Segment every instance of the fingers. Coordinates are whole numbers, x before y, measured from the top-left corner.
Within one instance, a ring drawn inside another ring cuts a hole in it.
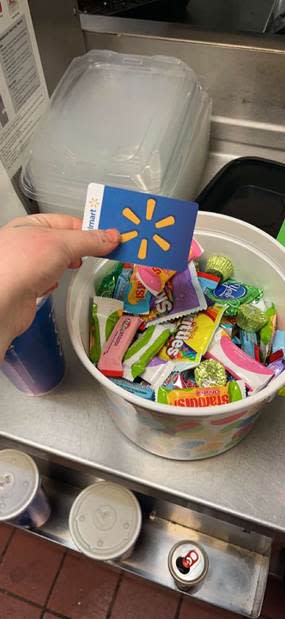
[[[82,224],[82,219],[68,215],[54,214],[35,214],[33,215],[28,215],[21,217],[17,217],[10,222],[4,227],[11,227],[34,226],[42,226],[55,229],[81,230]]]
[[[62,230],[60,234],[61,239],[64,243],[69,253],[71,264],[77,263],[83,256],[104,256],[108,254],[116,248],[120,241],[120,233],[114,229],[108,230],[85,231],[79,230]]]

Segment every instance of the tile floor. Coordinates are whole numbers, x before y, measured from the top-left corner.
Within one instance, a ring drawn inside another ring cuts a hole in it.
[[[237,615],[200,604],[189,598],[130,576],[122,575],[110,567],[99,564],[76,553],[66,551],[62,548],[38,538],[26,532],[14,529],[6,525],[0,525],[0,619],[161,619],[238,619]],[[271,580],[267,589],[262,614],[263,619],[285,619],[285,587],[281,583]]]

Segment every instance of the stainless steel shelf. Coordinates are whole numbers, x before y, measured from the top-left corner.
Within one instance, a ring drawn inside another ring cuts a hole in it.
[[[226,541],[187,526],[189,519],[188,511],[176,506],[174,512],[171,504],[155,502],[155,510],[150,511],[151,505],[146,497],[138,495],[144,516],[141,534],[131,557],[119,562],[109,562],[119,569],[147,579],[160,585],[176,590],[176,586],[169,572],[167,561],[169,551],[175,543],[184,539],[190,539],[202,545],[209,558],[209,571],[201,587],[188,594],[200,600],[249,617],[258,617],[261,609],[269,568],[270,540],[261,537],[249,539],[250,535],[246,536],[236,529],[229,527],[223,531],[223,536],[228,538]],[[46,539],[62,545],[70,549],[76,550],[68,531],[68,515],[73,502],[81,488],[54,479],[43,477],[43,484],[52,504],[52,514],[48,522],[41,528],[32,532]],[[244,542],[245,546],[229,541],[234,534],[239,536],[239,540]],[[247,547],[253,544],[259,551]],[[165,516],[175,515],[174,521]]]

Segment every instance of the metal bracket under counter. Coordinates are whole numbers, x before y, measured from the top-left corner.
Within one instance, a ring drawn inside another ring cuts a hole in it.
[[[130,557],[112,563],[114,567],[172,589],[177,589],[168,568],[168,555],[172,547],[182,540],[190,540],[202,547],[209,560],[209,569],[200,589],[191,590],[191,595],[200,600],[249,617],[258,617],[260,613],[268,574],[272,542],[271,538],[219,520],[196,511],[181,507],[170,502],[145,495],[141,492],[137,492],[137,497],[141,506],[143,517],[141,534]],[[38,529],[29,529],[32,533],[76,551],[68,526],[69,513],[73,503],[81,490],[88,485],[103,479],[93,475],[73,470],[38,457],[33,454],[41,474],[42,484],[51,506],[51,515],[47,522]],[[8,441],[0,441],[0,447],[16,447],[21,449],[21,445]]]

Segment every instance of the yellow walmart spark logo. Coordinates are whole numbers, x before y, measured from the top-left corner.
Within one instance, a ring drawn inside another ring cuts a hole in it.
[[[154,230],[154,234],[152,235],[152,239],[163,251],[168,252],[172,246],[169,241]],[[127,207],[122,210],[122,215],[136,226],[140,226],[142,222],[140,218],[131,208]],[[168,216],[163,218],[154,223],[154,229],[160,230],[175,225],[175,217],[171,215]],[[148,245],[149,241],[145,238],[141,238],[137,256],[138,259],[143,260],[147,259]],[[154,214],[157,201],[151,198],[147,200],[146,209],[146,221],[152,221]],[[121,242],[126,243],[139,236],[139,231],[133,229],[121,234]]]

